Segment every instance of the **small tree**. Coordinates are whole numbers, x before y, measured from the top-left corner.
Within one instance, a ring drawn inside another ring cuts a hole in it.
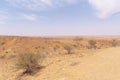
[[[72,54],[71,50],[72,52],[72,47],[70,45],[66,45],[65,44],[64,49],[67,50],[67,54]]]
[[[43,60],[43,56],[42,58],[39,54],[29,53],[23,53],[25,54],[20,54],[18,57],[18,62],[17,66],[22,69],[25,69],[25,72],[23,73],[29,74],[33,73],[37,68],[38,70],[39,64],[39,59],[41,61],[40,64]]]

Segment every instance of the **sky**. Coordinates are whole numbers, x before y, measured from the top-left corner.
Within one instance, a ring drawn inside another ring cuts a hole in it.
[[[120,0],[0,0],[0,35],[4,35],[21,36],[72,36],[91,35],[120,35]]]

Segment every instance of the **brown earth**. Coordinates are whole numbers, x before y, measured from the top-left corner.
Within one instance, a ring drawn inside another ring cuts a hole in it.
[[[119,40],[119,38],[94,38],[93,40],[97,41],[97,42],[99,45],[104,44],[100,47],[101,49],[95,48],[97,49],[88,49],[89,44],[88,41],[92,39],[90,38],[47,38],[43,38],[15,37],[0,37],[1,43],[0,52],[1,56],[0,61],[0,80],[120,80],[120,55],[120,47],[112,47],[111,41],[114,39]],[[25,51],[38,52],[44,52],[47,56],[42,64],[43,68],[34,75],[28,75],[20,76],[20,74],[24,71],[22,70],[18,70],[16,67],[17,58],[16,55],[20,53],[27,52]],[[71,44],[73,47],[73,53],[75,54],[69,54],[71,55],[66,54],[66,51],[63,46],[67,44]],[[57,46],[57,51],[53,48]],[[77,45],[76,44],[80,46],[74,46],[72,45]]]
[[[41,37],[20,37],[8,36],[4,37],[6,36],[0,36],[0,55],[5,56],[11,53],[13,55],[20,54],[18,53],[23,53],[28,51],[29,52],[40,52],[38,53],[45,52],[46,54],[48,53],[55,54],[53,53],[58,54],[62,54],[66,53],[66,52],[64,48],[65,45],[68,45],[72,47],[73,51],[77,51],[77,53],[81,50],[86,50],[90,48],[92,46],[89,43],[90,40],[92,40],[96,42],[95,47],[96,45],[96,49],[106,48],[111,47],[113,47],[113,40],[115,44],[116,42],[118,47],[119,45],[120,47],[120,38],[118,37],[110,37],[112,38],[108,37],[64,37],[66,38],[62,37],[53,38]]]

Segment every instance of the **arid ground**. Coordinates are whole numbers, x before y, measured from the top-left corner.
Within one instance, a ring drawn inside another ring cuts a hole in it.
[[[118,37],[64,37],[50,38],[40,37],[42,38],[36,37],[15,37],[1,36],[0,39],[0,80],[120,80],[120,38]],[[31,52],[36,53],[43,54],[46,56],[43,61],[41,65],[43,68],[38,71],[37,72],[36,74],[32,75],[21,75],[23,72],[23,70],[16,67],[17,61],[17,55],[26,52]],[[71,51],[70,50],[70,54],[68,54],[68,50],[64,47],[66,46],[69,46]]]

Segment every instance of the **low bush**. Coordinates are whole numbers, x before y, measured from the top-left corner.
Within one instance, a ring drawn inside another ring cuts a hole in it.
[[[27,74],[31,74],[32,73],[37,69],[41,67],[40,65],[42,62],[44,57],[39,54],[31,53],[27,52],[29,53],[24,53],[19,55],[18,58],[18,63],[17,64],[18,68],[25,69],[24,73]],[[39,63],[40,63],[40,64],[39,65]]]
[[[72,48],[71,45],[66,45],[65,44],[64,49],[67,50],[67,54],[72,54],[71,50],[72,52]]]
[[[96,41],[92,40],[89,40],[90,48],[96,48]]]
[[[112,46],[115,47],[117,46],[117,40],[112,40]]]

